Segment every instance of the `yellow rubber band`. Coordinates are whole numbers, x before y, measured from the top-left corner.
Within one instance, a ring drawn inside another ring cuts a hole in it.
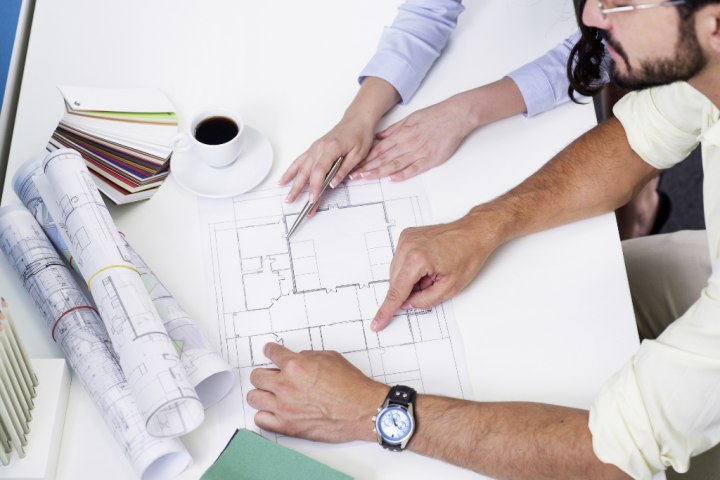
[[[135,268],[131,266],[127,265],[109,265],[99,270],[92,275],[91,276],[87,282],[88,287],[91,291],[91,284],[94,278],[99,274],[104,271],[115,268],[125,268],[133,271],[139,275],[140,275],[140,272]]]

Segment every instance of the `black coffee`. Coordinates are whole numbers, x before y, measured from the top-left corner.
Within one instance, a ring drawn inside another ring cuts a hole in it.
[[[217,145],[225,143],[233,139],[239,133],[239,127],[232,119],[220,116],[206,118],[198,124],[195,130],[195,137],[199,142],[210,145]]]

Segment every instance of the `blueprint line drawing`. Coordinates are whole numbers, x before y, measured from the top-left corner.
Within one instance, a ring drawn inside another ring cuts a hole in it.
[[[22,206],[0,207],[0,247],[12,264],[29,294],[42,313],[50,334],[51,330],[77,377],[97,406],[116,441],[140,478],[150,480],[173,477],[185,469],[191,462],[190,455],[179,440],[153,437],[146,431],[145,424],[111,344],[108,334],[100,318],[66,263],[60,257],[31,213]]]
[[[248,378],[252,368],[271,366],[261,352],[266,342],[278,342],[293,350],[337,350],[368,376],[384,383],[409,385],[420,392],[467,398],[471,395],[461,343],[449,302],[428,310],[398,311],[389,327],[378,333],[370,331],[369,325],[386,294],[389,280],[389,268],[400,233],[405,228],[424,224],[428,210],[421,184],[417,182],[358,181],[342,184],[323,195],[317,215],[304,222],[290,239],[285,236],[306,200],[307,192],[293,204],[284,203],[288,188],[267,187],[228,200],[200,200],[200,216],[206,244],[204,250],[212,322],[224,357],[240,372],[245,427],[254,429],[253,416],[255,412],[244,400],[251,387]]]

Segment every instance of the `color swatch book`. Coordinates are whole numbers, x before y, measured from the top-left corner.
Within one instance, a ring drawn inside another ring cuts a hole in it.
[[[66,112],[49,141],[48,149],[71,148],[81,153],[100,191],[118,205],[152,197],[169,173],[169,163],[172,151],[170,145],[171,139],[177,132],[177,117],[172,104],[161,90],[153,88],[99,88],[58,86],[65,100]]]

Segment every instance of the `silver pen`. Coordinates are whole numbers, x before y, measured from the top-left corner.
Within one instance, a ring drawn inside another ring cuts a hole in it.
[[[340,167],[344,159],[344,156],[339,156],[327,174],[324,181],[318,196],[318,201],[328,186]],[[299,214],[297,218],[285,237],[289,238],[312,209],[316,203],[308,201]]]

